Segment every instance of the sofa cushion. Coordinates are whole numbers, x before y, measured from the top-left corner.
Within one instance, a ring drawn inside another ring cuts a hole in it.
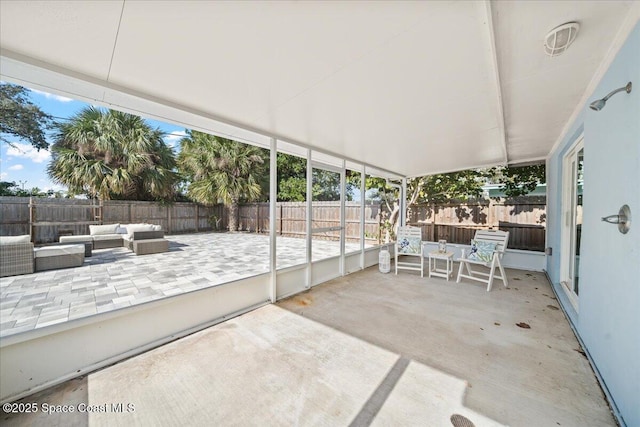
[[[57,245],[55,246],[49,246],[37,248],[34,249],[34,254],[35,258],[38,258],[54,256],[59,256],[73,254],[85,254],[85,249],[84,245]]]
[[[132,223],[130,224],[120,224],[120,226],[117,231],[118,234],[129,234],[128,231],[128,227],[140,225],[144,225],[144,223]]]
[[[18,244],[25,243],[30,243],[31,241],[31,236],[29,235],[21,235],[19,236],[0,236],[0,245]]]
[[[116,231],[120,224],[110,224],[106,225],[91,225],[89,226],[90,230],[90,234],[94,236],[97,235],[116,234]]]
[[[90,235],[73,235],[71,236],[60,236],[59,238],[59,242],[62,243],[78,243],[93,242],[93,237]]]
[[[154,225],[152,224],[131,224],[127,226],[127,236],[132,237],[134,232],[139,231],[154,231]]]
[[[115,240],[119,240],[122,241],[122,235],[118,234],[102,234],[100,235],[94,235],[93,238],[94,241]]]

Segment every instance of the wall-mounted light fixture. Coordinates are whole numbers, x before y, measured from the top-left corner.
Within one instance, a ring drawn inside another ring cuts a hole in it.
[[[629,206],[625,204],[620,209],[617,215],[611,215],[602,218],[602,221],[609,223],[618,225],[618,229],[622,234],[626,234],[629,231],[631,223],[631,212]]]
[[[606,105],[606,101],[610,98],[615,94],[619,92],[625,91],[626,93],[630,93],[632,89],[632,83],[628,82],[626,86],[619,88],[613,91],[608,94],[603,98],[595,101],[590,104],[590,108],[595,111],[600,111]]]

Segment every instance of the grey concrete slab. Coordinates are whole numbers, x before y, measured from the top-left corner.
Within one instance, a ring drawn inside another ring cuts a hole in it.
[[[132,403],[136,408],[136,412],[121,414],[90,414],[90,424],[130,425],[347,425],[357,414],[397,360],[397,355],[293,314],[273,305],[186,338],[176,345],[168,345],[146,354],[131,363],[123,363],[89,376],[89,401],[97,403],[114,401]],[[114,388],[116,378],[127,378],[126,383]]]
[[[579,346],[558,306],[543,274],[506,270],[513,285],[508,290],[498,286],[489,294],[481,284],[429,279],[410,273],[384,275],[372,268],[318,286],[274,305],[266,306],[91,374],[83,380],[75,380],[26,398],[23,402],[85,404],[131,403],[133,410],[46,416],[30,414],[5,416],[3,425],[259,425],[263,426],[318,425],[450,426],[452,418],[469,420],[475,426],[616,426],[586,359],[578,352]],[[531,326],[527,330],[515,325],[523,321]]]
[[[505,289],[501,283],[487,293],[485,285],[475,282],[448,282],[443,279],[420,279],[419,273],[381,274],[372,268],[361,274],[353,274],[330,282],[280,303],[281,307],[411,359],[409,367],[378,414],[374,425],[447,425],[443,409],[468,417],[476,426],[497,423],[518,426],[546,425],[581,426],[614,426],[615,422],[588,362],[579,352],[580,347],[554,297],[550,286],[544,274],[506,269],[510,287]],[[446,390],[456,391],[459,400],[447,400]],[[437,408],[432,405],[437,395],[446,397]],[[518,328],[517,323],[527,323],[531,329]]]

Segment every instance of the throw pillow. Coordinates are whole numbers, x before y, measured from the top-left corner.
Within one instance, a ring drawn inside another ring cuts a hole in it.
[[[486,262],[491,262],[496,246],[496,242],[490,242],[479,240],[471,240],[471,251],[468,257],[469,260],[472,260]]]
[[[421,254],[421,239],[418,237],[411,237],[407,238],[401,238],[398,242],[398,247],[399,253],[404,254]]]

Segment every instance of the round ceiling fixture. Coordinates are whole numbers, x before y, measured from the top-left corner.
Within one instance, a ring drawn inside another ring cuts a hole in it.
[[[561,54],[572,44],[576,37],[579,30],[580,26],[577,22],[568,22],[553,29],[546,35],[544,44],[545,52],[548,55],[553,57]]]

